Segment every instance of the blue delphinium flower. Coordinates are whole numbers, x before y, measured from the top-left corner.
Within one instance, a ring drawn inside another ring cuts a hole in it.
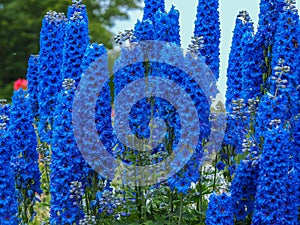
[[[66,19],[63,13],[58,13],[53,11],[49,11],[44,17],[42,22],[42,26],[40,34],[40,45],[38,78],[38,100],[39,108],[38,112],[39,116],[39,120],[38,127],[40,139],[44,142],[51,143],[51,126],[53,122],[53,115],[54,109],[56,105],[56,97],[59,92],[61,88],[62,78],[61,72],[62,58],[62,51],[64,44],[64,31],[66,24]],[[30,88],[33,84],[29,84]]]
[[[241,114],[244,107],[242,105],[245,104],[245,101],[241,102],[242,108],[236,109],[236,108],[241,106],[234,103],[242,99],[242,93],[243,87],[242,83],[243,77],[242,71],[243,61],[243,47],[241,42],[243,35],[247,32],[253,32],[253,24],[250,19],[249,14],[245,11],[241,11],[237,17],[235,27],[233,33],[232,43],[229,58],[227,73],[227,80],[226,103],[226,110],[228,114],[226,134],[223,142],[237,148],[240,148],[243,137],[244,133],[245,135],[244,122],[245,120]]]
[[[284,0],[261,0],[260,3],[260,9],[258,25],[258,32],[260,37],[262,38],[264,47],[268,48],[268,46],[272,45],[274,40],[274,35],[276,28],[276,24],[278,20],[279,16],[279,14],[283,9],[284,4]]]
[[[166,11],[165,10],[165,4],[164,0],[145,0],[145,5],[143,15],[143,21],[148,19],[153,20],[155,12],[156,13],[159,9],[162,12]]]
[[[77,15],[79,15],[80,12],[80,15],[87,25],[88,23],[88,16],[86,8],[86,4],[85,6],[82,2],[82,0],[72,0],[72,5],[68,7],[67,19],[68,18],[69,20],[72,16]]]
[[[299,34],[299,17],[298,13],[295,9],[295,5],[291,3],[287,3],[283,11],[279,15],[277,23],[275,35],[274,39],[272,63],[273,72],[271,77],[269,78],[268,82],[270,86],[270,93],[275,94],[275,90],[280,84],[282,88],[278,88],[277,94],[286,93],[288,94],[291,108],[292,114],[295,115],[298,113],[299,104],[293,104],[299,102],[299,76],[300,72],[299,63],[300,61],[298,56],[300,53],[299,45],[300,41]],[[277,63],[281,60],[286,68],[286,72],[281,73],[280,69],[281,65]]]
[[[261,88],[263,83],[263,79],[261,67],[264,64],[263,59],[264,59],[262,47],[259,45],[259,41],[257,41],[257,36],[252,34],[254,33],[249,31],[242,36],[241,44],[242,50],[241,55],[242,53],[242,63],[241,67],[242,73],[242,88],[241,95],[247,104],[250,99],[255,99],[261,96],[262,92]]]
[[[203,104],[206,100],[202,90],[198,86],[191,78],[178,69],[161,63],[151,62],[146,63],[136,63],[128,68],[123,69],[115,74],[115,96],[119,93],[122,88],[132,81],[144,77],[161,77],[172,80],[183,88],[190,96],[193,100],[199,114],[201,123],[200,140],[204,137],[208,136],[209,130],[208,120],[209,110],[208,104]],[[163,99],[157,97],[152,99],[142,99],[134,106],[131,112],[130,124],[133,133],[139,138],[149,138],[150,134],[149,124],[151,116],[158,117],[164,120],[172,132],[166,135],[167,141],[171,142],[171,151],[175,148],[180,136],[180,119],[176,113],[175,108],[168,102]],[[169,13],[164,13],[159,10],[155,13],[153,18],[149,16],[146,20],[138,21],[135,27],[134,34],[135,41],[148,40],[158,40],[171,42],[180,45],[180,41],[178,19],[179,15],[177,10],[172,7]],[[202,147],[199,143],[193,156],[180,172],[169,179],[168,182],[173,191],[175,189],[185,194],[190,187],[192,182],[197,182],[199,178],[199,167],[202,156]],[[167,60],[173,61],[172,57],[183,57],[181,53],[170,52],[163,53]],[[151,153],[167,153],[167,143],[164,143]],[[133,54],[138,54],[137,58],[141,58],[141,53],[134,53],[129,56],[134,58]],[[122,53],[121,57],[117,62],[121,65]],[[175,160],[173,167],[176,168],[178,167]],[[147,60],[147,55],[142,56]],[[198,70],[203,68],[194,68]],[[161,158],[157,161],[160,161],[164,158]],[[192,57],[190,54],[188,57]]]
[[[9,134],[11,138],[10,143],[13,158],[12,159],[13,166],[19,203],[19,207],[23,207],[28,210],[20,215],[25,223],[28,223],[34,216],[33,206],[36,201],[35,193],[40,194],[42,191],[40,187],[40,173],[38,165],[38,152],[36,151],[37,143],[37,138],[33,124],[34,118],[31,109],[29,94],[21,89],[19,91],[15,91],[12,100],[12,106],[10,112]]]
[[[73,101],[75,93],[75,89],[81,79],[82,73],[82,65],[84,54],[89,43],[88,29],[88,25],[85,17],[86,11],[85,7],[79,7],[73,12],[75,6],[69,7],[68,22],[66,26],[63,53],[63,62],[61,71],[63,80],[62,89],[57,98],[57,106],[54,113],[53,132],[52,151],[50,181],[51,205],[50,212],[51,216],[50,221],[51,224],[70,224],[77,223],[82,219],[84,214],[80,206],[82,199],[73,198],[71,191],[72,182],[81,182],[84,190],[86,186],[86,178],[84,168],[86,168],[86,163],[79,150],[74,136],[72,122],[72,113]],[[82,5],[79,0],[78,4]]]
[[[300,112],[299,114],[295,116],[294,120],[295,126],[294,124],[292,133],[293,141],[292,143],[293,147],[293,156],[295,160],[295,168],[298,175],[298,179],[300,182],[300,121],[299,123],[300,116]],[[299,200],[300,202],[300,183],[298,186],[298,203],[300,206]],[[298,214],[299,216],[299,213]]]
[[[69,224],[78,223],[83,216],[83,212],[80,207],[81,199],[72,198],[71,188],[72,182],[79,181],[77,182],[82,182],[84,177],[83,170],[85,163],[78,149],[76,141],[73,133],[72,120],[72,113],[71,113],[75,91],[75,81],[71,79],[66,79],[63,83],[64,88],[58,98],[58,105],[56,108],[54,116],[53,132],[52,153],[50,168],[51,169],[50,176],[50,192],[51,196],[50,221],[51,224]]]
[[[241,98],[242,90],[242,74],[243,54],[242,56],[243,48],[242,43],[241,43],[243,35],[247,32],[253,32],[253,23],[250,19],[249,14],[245,11],[240,11],[237,17],[232,40],[231,49],[229,57],[228,67],[227,72],[227,84],[226,99],[226,103],[227,111],[232,108],[232,99],[236,100]]]
[[[107,169],[114,168],[112,161],[107,162],[107,168],[103,168],[104,160],[104,156],[100,153],[92,150],[98,148],[98,143],[92,135],[89,129],[96,126],[96,130],[99,136],[97,136],[105,147],[107,151],[113,154],[113,147],[115,147],[115,140],[112,134],[113,133],[111,115],[111,99],[110,80],[104,80],[105,83],[102,89],[96,90],[97,84],[103,79],[107,79],[109,74],[108,65],[108,58],[105,47],[101,44],[94,43],[89,45],[86,49],[81,67],[83,72],[80,85],[81,93],[84,93],[83,99],[80,98],[80,106],[76,107],[74,103],[73,112],[80,115],[80,116],[76,118],[76,127],[74,131],[80,134],[76,136],[76,140],[82,154],[87,162],[88,163],[82,164],[82,173],[83,175],[82,186],[86,191],[85,198],[90,202],[95,202],[96,194],[95,186],[97,186],[100,180],[106,180],[108,185],[110,181],[105,179],[101,176],[105,176],[108,174],[102,174],[103,170],[99,171],[98,168]],[[91,205],[91,207],[95,208],[96,204]],[[95,112],[95,116],[91,114]]]
[[[238,221],[243,220],[250,214],[253,212],[256,189],[258,174],[259,170],[258,169],[258,163],[253,163],[253,160],[242,160],[238,166],[233,180],[230,189],[231,196],[233,207],[233,211],[234,215]]]
[[[220,43],[220,25],[218,8],[219,8],[219,0],[199,0],[197,10],[197,17],[195,22],[194,37],[204,37],[204,48],[199,50],[201,55],[205,57],[205,62],[210,68],[214,74],[217,80],[219,78],[219,74],[220,58],[219,59],[220,51],[219,47]]]
[[[31,102],[32,108],[32,112],[33,112],[35,117],[39,116],[38,115],[38,93],[39,75],[38,71],[39,67],[39,56],[37,55],[31,55],[29,58],[28,62],[28,66],[27,73],[26,77],[28,81],[28,91],[30,95]]]
[[[281,76],[289,71],[288,66],[284,66],[283,61],[280,61],[278,67],[277,74],[273,76],[275,81],[273,85],[276,88],[271,88],[273,91],[273,93],[268,92],[268,93],[262,96],[256,113],[255,130],[255,134],[256,140],[260,140],[263,136],[265,131],[275,122],[277,122],[273,120],[281,120],[278,122],[290,121],[292,117],[291,110],[291,103],[289,99],[289,94],[285,92],[283,94],[281,89],[285,88],[281,83]]]
[[[111,92],[110,85],[111,85],[109,80],[107,80],[101,90],[99,90],[98,97],[96,101],[96,112],[95,116],[96,128],[102,142],[108,149],[112,149],[113,147],[112,127],[111,112],[112,112],[111,101]],[[81,66],[83,72],[83,76],[90,75],[91,81],[89,84],[92,88],[94,84],[93,80],[96,76],[100,76],[105,77],[109,73],[108,68],[108,60],[105,47],[101,44],[93,43],[88,46],[85,52],[83,60]],[[90,95],[87,92],[86,95]]]
[[[179,11],[175,9],[175,8],[173,5],[168,13],[158,10],[154,16],[154,20],[153,21],[155,25],[155,30],[154,39],[174,43],[180,46],[180,38],[179,33],[180,29],[179,24]]]
[[[253,216],[252,220],[252,224],[256,225],[261,224],[298,224],[298,219],[296,215],[298,214],[298,189],[299,182],[294,165],[294,159],[292,155],[291,134],[289,130],[285,128],[284,123],[279,123],[273,125],[273,128],[266,131],[264,137],[263,150],[260,162],[258,183]]]
[[[227,193],[222,193],[221,195],[217,195],[214,193],[210,196],[209,201],[208,208],[206,214],[206,225],[217,225],[215,224],[222,225],[233,225],[234,223],[233,212],[233,207],[231,197],[226,194]]]
[[[224,170],[225,166],[226,166],[224,162],[223,161],[219,161],[216,163],[216,167],[219,171]]]
[[[63,80],[69,78],[75,80],[75,86],[77,86],[80,80],[81,74],[82,74],[82,70],[80,66],[82,62],[85,51],[89,43],[89,37],[88,24],[85,19],[86,9],[85,7],[80,7],[72,14],[68,12],[68,22],[66,28],[64,43],[63,54],[63,63],[61,71]],[[69,12],[72,11],[72,7],[69,8]]]
[[[9,127],[9,105],[4,104],[4,100],[0,100],[0,163],[1,167],[0,172],[0,218],[1,224],[6,225],[17,225],[18,223],[17,217],[18,209],[18,205],[17,196],[15,188],[15,179],[13,171],[10,163],[12,154],[10,146],[10,142],[11,138],[9,135],[7,128]]]

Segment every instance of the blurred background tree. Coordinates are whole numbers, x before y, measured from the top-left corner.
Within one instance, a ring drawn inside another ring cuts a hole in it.
[[[30,54],[38,54],[39,50],[39,35],[41,27],[42,19],[47,11],[52,10],[67,13],[67,7],[71,4],[71,0],[19,0],[0,0],[0,98],[11,98],[13,86],[13,82],[19,78],[26,78],[27,62]],[[128,11],[141,8],[141,4],[142,0],[82,0],[87,7],[89,19],[89,29],[92,42],[103,43],[108,49],[112,48],[113,35],[111,29],[117,20],[125,20],[129,19]]]

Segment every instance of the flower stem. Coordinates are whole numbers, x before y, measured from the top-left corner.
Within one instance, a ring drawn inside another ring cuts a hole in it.
[[[183,211],[183,193],[180,193],[180,208],[179,223],[177,224],[182,225],[182,221]]]

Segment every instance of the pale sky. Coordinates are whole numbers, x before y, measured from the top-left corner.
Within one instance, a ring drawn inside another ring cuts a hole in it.
[[[260,0],[220,0],[219,3],[220,7],[219,10],[220,14],[221,32],[221,43],[220,48],[221,56],[220,54],[221,63],[219,84],[219,88],[223,96],[225,95],[226,83],[226,73],[228,58],[232,37],[232,33],[234,28],[235,22],[236,17],[239,11],[243,10],[247,10],[251,18],[254,23],[254,27],[256,28],[258,19],[259,9],[259,4]],[[193,36],[194,24],[196,17],[197,0],[165,0],[166,9],[168,12],[173,4],[177,10],[178,9],[180,13],[180,23],[182,46],[184,48],[186,48],[190,42],[190,37]],[[130,13],[131,19],[128,21],[119,21],[113,29],[114,32],[120,31],[124,31],[126,29],[133,29],[134,25],[138,19],[142,19],[142,11],[135,11]],[[296,5],[299,10],[300,5],[299,0]]]

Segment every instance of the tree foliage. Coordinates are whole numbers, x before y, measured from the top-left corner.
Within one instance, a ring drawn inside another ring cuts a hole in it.
[[[5,84],[9,83],[17,79],[26,75],[27,63],[30,54],[37,54],[39,51],[39,35],[41,27],[41,22],[43,17],[47,11],[52,10],[60,12],[66,12],[67,7],[72,3],[71,0],[49,0],[45,1],[37,0],[0,0],[0,86],[0,97]],[[128,10],[140,8],[141,0],[82,0],[87,7],[89,18],[89,26],[91,41],[102,43],[108,48],[112,48],[112,33],[110,29],[115,23],[116,20],[129,19]]]

